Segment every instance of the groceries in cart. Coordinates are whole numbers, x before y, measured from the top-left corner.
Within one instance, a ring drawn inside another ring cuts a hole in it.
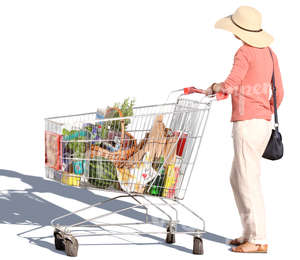
[[[84,186],[100,189],[122,191],[129,193],[142,193],[169,198],[174,198],[180,172],[180,166],[187,137],[187,133],[166,127],[165,123],[169,118],[159,113],[144,117],[144,123],[150,125],[145,129],[135,129],[141,115],[133,119],[134,114],[133,110],[134,100],[126,99],[123,103],[117,103],[105,109],[99,109],[90,120],[78,120],[62,124],[61,135],[47,131],[45,140],[46,146],[46,166],[55,169],[56,176],[60,174],[61,183],[72,186]]]
[[[112,120],[100,121],[106,118],[112,118],[123,117],[123,113],[130,116],[134,102],[135,101],[127,99],[121,104],[115,104],[115,107],[109,107],[105,110],[98,109],[93,123],[89,122],[80,123],[65,124],[62,130],[62,169],[63,175],[62,182],[69,185],[78,186],[81,184],[77,181],[84,177],[88,178],[90,176],[84,176],[91,170],[92,173],[94,168],[98,169],[99,164],[107,164],[106,162],[100,163],[96,163],[90,159],[101,161],[102,154],[105,157],[114,156],[119,150],[126,151],[133,147],[133,142],[129,141],[123,142],[121,148],[121,143],[120,138],[134,138],[124,131],[128,122],[113,121]]]
[[[138,148],[132,156],[119,165],[118,170],[118,178],[122,189],[127,192],[148,193],[152,195],[158,195],[166,197],[172,197],[176,194],[167,192],[176,186],[176,178],[174,179],[172,171],[167,169],[172,169],[175,163],[176,157],[176,140],[179,138],[173,133],[171,129],[166,128],[163,122],[163,115],[160,114],[155,117],[150,131],[146,133],[146,137],[140,142]],[[155,194],[151,188],[153,184],[158,189],[165,192],[158,192]],[[159,160],[161,166],[157,166]],[[173,182],[169,183],[172,178]],[[160,181],[160,185],[156,184]]]

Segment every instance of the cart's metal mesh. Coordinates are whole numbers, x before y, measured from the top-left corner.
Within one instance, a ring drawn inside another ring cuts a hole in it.
[[[201,102],[184,98],[179,98],[176,103],[172,103],[156,105],[135,107],[133,111],[133,116],[119,118],[115,114],[100,120],[96,112],[74,115],[55,117],[45,119],[45,147],[46,177],[53,179],[64,184],[85,188],[106,190],[129,193],[142,193],[146,195],[157,196],[172,199],[183,199],[186,192],[208,116],[211,101]],[[124,127],[122,133],[122,123]]]

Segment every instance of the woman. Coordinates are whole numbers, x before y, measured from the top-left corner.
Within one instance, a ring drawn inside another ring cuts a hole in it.
[[[207,94],[215,93],[218,100],[226,98],[230,93],[232,98],[232,111],[234,156],[230,180],[238,210],[240,215],[243,228],[243,233],[241,237],[231,240],[230,244],[237,247],[232,247],[232,251],[248,253],[251,252],[259,252],[266,253],[268,247],[266,238],[265,217],[265,212],[260,180],[260,160],[270,137],[272,129],[271,122],[272,113],[274,112],[273,99],[269,97],[271,86],[271,79],[274,67],[274,72],[276,88],[277,108],[280,104],[283,97],[283,88],[277,58],[273,51],[268,47],[273,40],[272,36],[261,29],[261,14],[255,9],[247,6],[243,6],[238,8],[234,14],[226,17],[218,21],[214,27],[224,29],[234,34],[236,38],[241,40],[243,44],[234,56],[234,64],[230,74],[224,82],[220,83],[214,83],[211,87],[206,90]]]

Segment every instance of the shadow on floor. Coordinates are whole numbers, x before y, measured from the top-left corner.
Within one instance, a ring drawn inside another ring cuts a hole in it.
[[[37,227],[17,235],[21,237],[25,237],[24,235],[41,228],[49,226],[52,219],[59,216],[64,215],[69,213],[69,211],[40,197],[35,193],[51,193],[66,198],[74,199],[80,202],[88,204],[92,204],[111,198],[96,194],[88,190],[62,185],[61,184],[41,177],[26,175],[13,171],[0,169],[0,176],[19,179],[21,182],[30,186],[30,188],[19,190],[0,190],[0,224],[7,224],[36,225]],[[112,212],[117,210],[135,205],[135,204],[122,200],[114,200],[98,207]],[[63,253],[55,250],[54,245],[44,240],[53,236],[41,237],[30,237],[26,236],[29,242],[59,253]],[[128,217],[135,221],[139,221],[143,222],[145,219],[145,214],[135,209],[130,209],[119,213],[122,216]],[[214,242],[226,244],[229,239],[209,232],[203,233],[203,238]],[[149,234],[143,236],[151,238],[166,246],[190,253],[192,250],[173,244],[167,244],[159,237]],[[61,225],[79,222],[85,220],[77,215],[73,215],[67,219],[65,223],[60,221]],[[151,221],[155,223],[155,225],[164,227],[168,221],[154,216],[150,216]],[[177,231],[194,231],[196,227],[178,224]]]

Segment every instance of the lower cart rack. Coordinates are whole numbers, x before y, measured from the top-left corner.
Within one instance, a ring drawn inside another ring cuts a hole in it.
[[[171,201],[160,198],[161,203],[154,203],[148,198],[140,194],[130,194],[126,195],[120,195],[91,205],[51,220],[51,224],[54,228],[55,249],[60,250],[65,250],[68,256],[77,256],[78,248],[78,241],[72,233],[72,228],[81,227],[97,227],[120,226],[127,227],[131,225],[150,224],[157,224],[156,222],[152,222],[149,218],[149,205],[157,209],[168,218],[165,227],[165,231],[161,231],[145,232],[141,231],[129,232],[113,232],[113,235],[127,235],[160,234],[165,234],[166,236],[165,242],[169,244],[175,243],[175,234],[189,234],[193,236],[193,254],[203,254],[203,245],[202,234],[205,233],[205,221],[193,211],[181,202],[176,200],[171,200]],[[90,209],[94,207],[99,207],[114,200],[120,199],[122,198],[131,198],[136,203],[131,206],[97,216],[68,226],[62,226],[56,223],[60,220]],[[125,211],[136,208],[141,208],[145,210],[145,218],[144,222],[118,223],[93,223],[93,221],[110,216],[114,214],[119,214]],[[196,217],[201,223],[201,228],[190,231],[177,231],[177,225],[179,224],[178,211],[175,207],[179,205],[183,207]],[[163,205],[172,209],[175,213],[175,220],[163,209]],[[90,225],[86,225],[87,223],[91,223]]]

